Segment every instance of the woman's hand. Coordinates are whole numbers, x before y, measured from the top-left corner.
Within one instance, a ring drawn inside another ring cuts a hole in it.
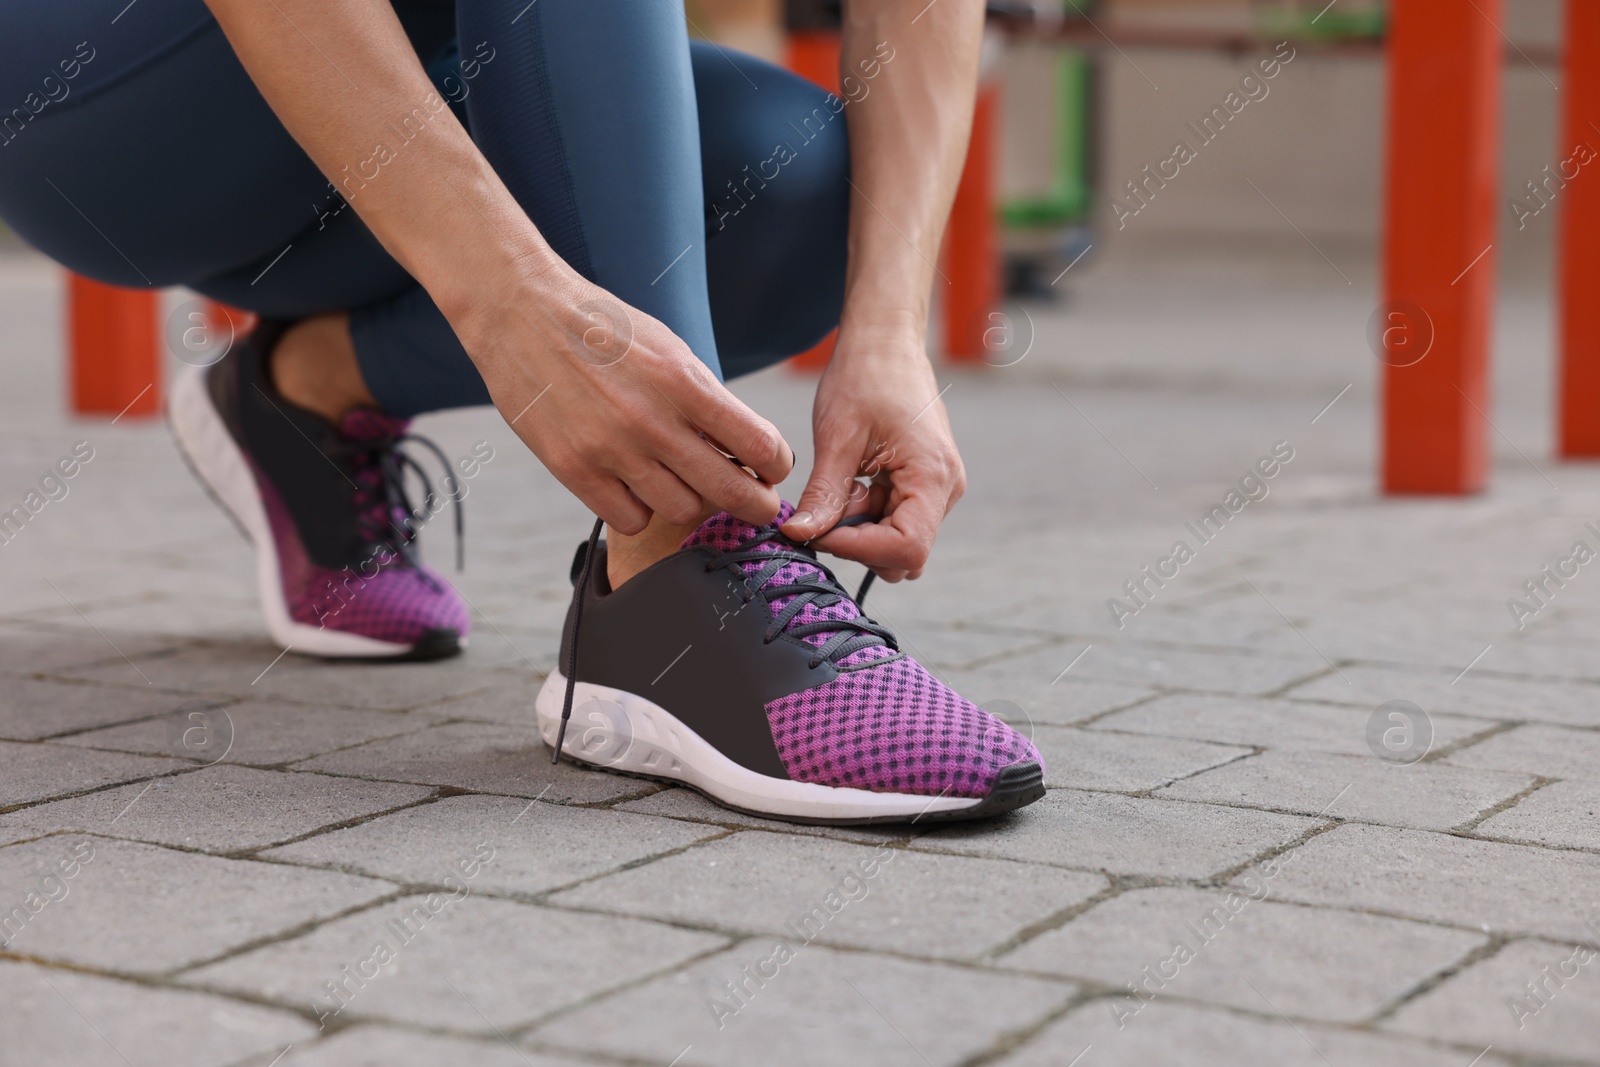
[[[815,464],[794,516],[782,529],[796,540],[811,540],[832,554],[864,563],[888,582],[921,576],[940,524],[965,490],[965,473],[918,329],[892,329],[875,334],[841,331],[839,342],[819,385],[814,408]],[[840,519],[864,513],[881,516],[877,522],[829,531]]]
[[[965,475],[925,352],[924,333],[936,257],[966,150],[976,85],[984,12],[982,0],[950,0],[937,6],[920,0],[849,0],[842,6],[841,75],[845,89],[872,78],[871,96],[853,92],[848,131],[851,154],[849,255],[838,345],[817,393],[814,415],[816,465],[785,534],[866,564],[887,581],[920,576],[944,517],[964,491]],[[827,532],[841,518],[865,512],[880,516],[879,522]]]
[[[654,512],[675,525],[693,523],[708,510],[725,510],[758,525],[771,521],[780,506],[774,485],[785,478],[795,462],[792,451],[774,427],[731,394],[670,329],[562,266],[510,282],[501,293],[485,293],[451,318],[504,418],[553,474],[611,527],[626,535],[640,532]],[[714,447],[713,441],[762,478],[760,482]]]

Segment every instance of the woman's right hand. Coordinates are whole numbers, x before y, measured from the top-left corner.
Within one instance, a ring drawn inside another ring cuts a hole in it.
[[[676,525],[696,522],[708,511],[724,510],[760,526],[774,519],[780,503],[775,487],[793,468],[794,453],[773,425],[736,398],[668,327],[562,266],[513,283],[499,294],[485,294],[453,322],[501,414],[546,467],[597,515],[621,534],[640,533],[653,513]],[[761,476],[759,482],[710,443],[715,442]]]

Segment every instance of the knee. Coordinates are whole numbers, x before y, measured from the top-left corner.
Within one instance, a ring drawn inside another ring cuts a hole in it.
[[[772,145],[770,157],[762,163],[762,171],[770,177],[770,191],[775,201],[793,205],[843,206],[848,204],[848,182],[850,170],[846,110],[842,99],[805,83],[789,93],[781,112],[787,116],[779,126],[782,136]]]
[[[710,228],[716,232],[728,227],[734,217],[750,212],[759,216],[800,221],[811,232],[835,225],[842,231],[848,206],[849,152],[844,102],[812,84],[782,71],[762,84],[762,105],[719,116],[718,129],[702,133],[713,138],[717,149],[708,154],[707,165],[725,173],[708,173]]]

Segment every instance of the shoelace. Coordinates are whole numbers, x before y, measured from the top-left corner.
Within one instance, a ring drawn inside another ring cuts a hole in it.
[[[790,595],[793,599],[774,615],[763,640],[768,644],[784,633],[798,637],[832,631],[841,631],[818,647],[807,665],[813,669],[825,662],[835,663],[864,648],[885,646],[898,652],[898,643],[891,631],[861,615],[854,619],[826,619],[797,624],[795,620],[808,604],[823,608],[849,596],[827,568],[818,562],[813,552],[782,534],[777,526],[766,528],[733,548],[715,554],[705,567],[706,571],[736,567],[743,562],[763,561],[765,565],[747,576],[740,568],[740,594],[745,605],[759,595],[770,602]],[[591,531],[576,582],[577,591],[569,611],[572,638],[566,661],[566,682],[561,720],[551,762],[558,765],[575,695],[578,644],[583,605],[604,521],[597,519]],[[821,573],[767,588],[766,584],[785,563],[799,562]],[[877,575],[869,570],[853,599],[859,608]],[[837,523],[834,529],[875,521],[871,515],[858,515]],[[759,547],[775,540],[790,547],[763,550]]]
[[[460,491],[453,490],[443,496],[437,492],[424,466],[399,446],[410,441],[433,453],[446,472],[446,488],[455,481],[450,460],[434,442],[418,434],[404,433],[346,443],[338,451],[349,457],[356,469],[358,518],[365,536],[371,541],[373,554],[387,546],[408,565],[425,576],[415,544],[415,533],[427,520],[416,521],[422,510],[431,519],[437,500],[446,499],[452,502],[457,571],[464,568],[464,523]],[[406,472],[414,472],[423,485],[423,508],[414,508],[406,486]],[[364,475],[369,471],[376,475],[376,487]]]

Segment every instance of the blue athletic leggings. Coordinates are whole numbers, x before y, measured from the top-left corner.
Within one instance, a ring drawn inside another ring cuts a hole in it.
[[[669,326],[716,373],[736,377],[808,348],[837,323],[843,296],[849,165],[842,102],[807,82],[754,58],[688,39],[681,2],[655,0],[395,0],[394,6],[437,87],[547,241],[579,273]],[[35,247],[76,272],[123,286],[185,285],[227,303],[282,320],[348,308],[356,351],[370,389],[388,411],[402,415],[489,402],[481,378],[427,293],[386,253],[269,110],[200,0],[51,0],[0,4],[0,217]],[[406,130],[381,135],[399,144]]]

